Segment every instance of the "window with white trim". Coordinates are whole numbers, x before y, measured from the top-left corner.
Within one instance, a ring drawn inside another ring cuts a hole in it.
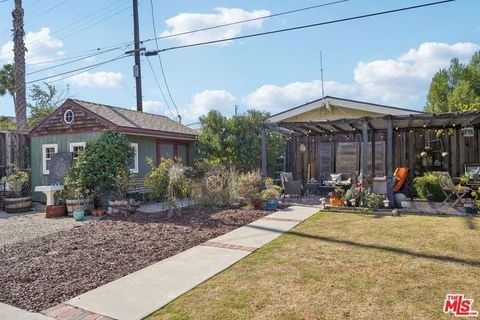
[[[70,143],[69,147],[70,151],[71,152],[73,153],[73,157],[74,161],[78,159],[80,152],[81,152],[85,149],[86,143],[84,142],[77,142],[73,143]]]
[[[58,144],[46,144],[42,145],[42,164],[43,174],[47,175],[48,174],[50,173],[49,168],[50,170],[50,165],[51,159],[54,154],[58,152]]]
[[[74,119],[74,115],[73,111],[69,109],[70,110],[66,110],[64,114],[64,120],[66,124],[70,124],[72,123]]]
[[[135,148],[134,149],[135,154],[134,155],[134,160],[130,166],[130,172],[133,173],[138,173],[139,171],[138,165],[139,161],[138,151],[138,143],[131,143],[131,147]]]

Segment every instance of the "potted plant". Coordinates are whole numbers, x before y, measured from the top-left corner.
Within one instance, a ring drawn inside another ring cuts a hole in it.
[[[275,185],[274,186],[274,182],[273,178],[269,177],[266,177],[264,180],[264,184],[266,189],[273,189]]]
[[[12,165],[10,174],[2,179],[2,182],[6,182],[13,190],[13,195],[8,197],[4,197],[5,209],[6,213],[14,213],[27,212],[31,210],[32,201],[31,196],[22,197],[22,187],[29,179],[27,172],[18,169],[18,166]]]
[[[335,206],[341,206],[344,202],[342,198],[344,193],[344,190],[341,188],[335,188],[334,190],[328,193],[328,195],[330,199],[330,205]]]
[[[281,194],[275,189],[266,189],[261,192],[261,198],[265,203],[265,209],[269,211],[276,211],[278,206],[278,204]]]
[[[45,209],[46,211],[46,218],[54,218],[63,216],[67,215],[67,208],[65,204],[65,201],[64,194],[60,192],[56,192],[54,197],[55,201],[55,205],[47,205]]]
[[[468,214],[475,214],[476,212],[475,203],[474,199],[470,198],[465,198],[461,200],[465,209],[465,212]]]
[[[75,221],[79,221],[83,220],[85,215],[85,211],[89,205],[89,203],[88,199],[85,199],[83,193],[79,191],[76,193],[77,203],[74,209],[73,213],[73,217]]]

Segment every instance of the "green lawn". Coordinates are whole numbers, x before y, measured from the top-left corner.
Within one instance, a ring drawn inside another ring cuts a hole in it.
[[[475,299],[474,309],[480,311],[480,218],[419,216],[383,217],[342,213],[325,213],[321,212],[225,271],[194,289],[155,313],[150,319],[365,319],[436,319],[446,317],[443,313],[443,304],[446,293],[464,293],[466,297]]]

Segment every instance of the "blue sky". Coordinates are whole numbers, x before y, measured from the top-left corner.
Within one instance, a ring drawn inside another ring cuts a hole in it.
[[[319,51],[323,52],[326,94],[416,109],[421,109],[425,103],[429,80],[438,68],[448,66],[449,60],[456,56],[465,62],[480,46],[480,25],[477,14],[480,10],[480,0],[458,0],[452,3],[377,17],[219,44],[168,51],[161,55],[169,86],[184,123],[193,123],[201,115],[213,107],[228,115],[233,113],[235,104],[239,105],[241,110],[256,108],[274,113],[321,97]],[[73,56],[87,55],[96,48],[113,47],[133,40],[131,0],[24,0],[28,73],[66,62]],[[165,35],[205,27],[331,2],[327,0],[267,1],[153,1],[157,35]],[[187,38],[177,37],[159,40],[159,48],[166,48],[182,44],[284,28],[419,4],[427,2],[404,0],[375,1],[371,0],[351,0],[346,2],[302,12],[194,34]],[[70,95],[79,99],[132,108],[135,104],[135,89],[132,74],[133,57],[129,57],[53,83],[62,89],[69,85]],[[171,116],[146,60],[142,56],[143,92],[146,111]],[[120,55],[126,50],[122,48],[60,67],[27,75],[27,82],[108,60]],[[0,4],[0,63],[6,63],[11,57],[10,37],[12,1]],[[139,0],[141,39],[153,38],[150,0]],[[159,80],[173,114],[177,114],[166,92],[157,57],[150,57],[150,62]],[[0,115],[14,115],[13,106],[10,96],[0,97]],[[143,44],[147,50],[155,50],[155,43],[151,41]],[[51,63],[42,62],[66,59]]]

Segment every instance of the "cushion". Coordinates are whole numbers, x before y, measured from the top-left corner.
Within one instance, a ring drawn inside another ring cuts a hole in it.
[[[342,180],[342,174],[340,173],[336,174],[330,174],[331,178],[331,183],[335,183],[333,184],[340,183]]]
[[[285,172],[284,174],[283,172],[284,182],[294,181],[293,180],[293,176],[291,172]]]

